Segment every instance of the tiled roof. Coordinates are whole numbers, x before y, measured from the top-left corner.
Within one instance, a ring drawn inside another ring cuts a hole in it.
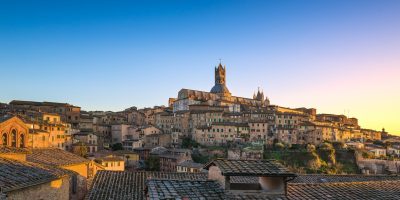
[[[203,168],[204,165],[203,164],[194,162],[190,160],[186,160],[182,162],[177,165],[178,166],[193,168],[201,168],[199,169]]]
[[[5,116],[0,116],[0,123],[1,123],[10,119],[15,116],[11,115],[3,115]]]
[[[112,162],[125,161],[123,158],[115,156],[109,156],[105,157],[99,158],[96,159],[102,162]]]
[[[181,199],[229,199],[228,196],[222,188],[217,182],[208,180],[209,181],[187,180],[166,180],[152,179],[147,182],[149,200]]]
[[[1,146],[0,149],[0,154],[28,154],[30,151],[28,149],[24,148],[18,148],[5,146]]]
[[[236,160],[218,159],[213,161],[212,161],[205,165],[205,168],[208,169],[209,167],[214,165],[219,167],[221,171],[223,176],[286,176],[295,177],[296,175],[288,170],[282,165],[273,160]]]
[[[145,199],[145,195],[144,191],[147,179],[158,179],[193,180],[207,180],[207,174],[203,173],[174,173],[152,172],[131,172],[103,171],[99,171],[96,175],[93,182],[92,187],[88,194],[86,198],[90,200],[106,199],[121,200],[140,200]]]
[[[307,175],[299,175],[293,180],[289,182],[292,183],[323,183],[344,182],[359,182],[378,181],[386,181],[399,180],[400,182],[400,176],[392,175],[339,175],[333,175],[313,174],[309,174]]]
[[[307,199],[312,200],[327,199],[354,200],[358,199],[363,200],[391,199],[400,199],[400,181],[371,181],[369,182],[356,182],[334,183],[306,184],[288,184],[288,199]]]
[[[297,176],[295,179],[290,181],[289,184],[312,183],[329,183],[352,182],[360,182],[381,181],[393,181],[397,180],[400,181],[400,175],[363,175],[359,174],[347,175],[337,175],[317,174],[302,174]],[[233,183],[255,183],[259,182],[258,177],[250,176],[232,176],[230,180],[232,184]]]
[[[7,192],[31,186],[48,182],[62,177],[72,173],[72,172],[55,167],[50,167],[35,163],[18,161],[9,159],[0,158],[0,186],[6,194]]]
[[[231,183],[258,183],[259,181],[259,177],[251,176],[232,176],[230,180]]]
[[[277,195],[261,193],[257,194],[258,193],[245,193],[247,194],[241,193],[232,193],[231,195],[231,199],[240,200],[287,200],[288,198],[284,195]]]
[[[28,161],[47,165],[60,166],[65,166],[78,164],[87,163],[89,162],[89,160],[69,152],[63,150],[52,148],[45,148],[41,149],[33,149],[31,154],[27,154],[27,159]]]
[[[279,199],[283,200],[288,199],[353,199],[400,199],[400,180],[394,181],[392,176],[381,176],[381,180],[377,181],[353,182],[345,182],[341,183],[339,178],[337,183],[318,183],[312,184],[294,183],[288,182],[288,196],[267,194],[263,193],[241,193],[225,191],[229,198],[227,199],[241,199],[245,200],[260,199]],[[175,187],[187,183],[179,183],[167,186],[171,180],[180,181],[190,180],[188,184],[192,182],[197,184],[202,183],[207,180],[207,173],[174,173],[152,172],[129,172],[99,171],[95,178],[91,189],[86,198],[91,200],[98,199],[129,200],[145,199],[145,188],[147,179],[168,179],[169,181],[162,182],[157,191],[162,187],[172,187],[171,191],[176,190]],[[253,177],[245,177],[239,180],[238,177],[231,177],[231,182],[240,183],[244,183],[258,181]],[[343,179],[347,175],[340,175]],[[303,177],[308,175],[299,175]],[[215,198],[219,200],[224,198]]]

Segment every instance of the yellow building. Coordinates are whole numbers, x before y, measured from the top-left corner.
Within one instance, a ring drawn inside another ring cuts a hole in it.
[[[61,121],[61,117],[57,114],[45,113],[33,113],[27,118],[31,118],[25,121],[30,130],[30,140],[28,146],[35,148],[45,148],[49,147],[58,148],[64,150],[72,150],[72,134],[69,132],[71,131],[68,124]]]
[[[114,171],[124,171],[125,169],[125,160],[117,156],[110,155],[105,157],[96,159],[96,162],[100,164],[104,167],[105,170]]]

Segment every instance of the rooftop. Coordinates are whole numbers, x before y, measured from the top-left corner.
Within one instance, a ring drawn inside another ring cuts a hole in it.
[[[288,199],[309,199],[313,200],[322,199],[344,199],[353,200],[357,199],[364,200],[389,199],[400,199],[400,181],[398,180],[396,181],[379,181],[357,182],[331,183],[309,184],[288,184]]]
[[[4,192],[7,192],[48,182],[62,177],[67,175],[72,172],[58,168],[54,167],[50,167],[35,163],[18,161],[9,159],[0,158],[0,185]]]
[[[148,191],[148,195],[151,200],[178,199],[228,199],[228,196],[218,183],[214,181],[204,180],[166,180],[152,179],[147,182]]]
[[[145,191],[144,191],[147,179],[163,179],[196,180],[207,180],[207,174],[201,173],[174,173],[152,172],[132,172],[102,171],[98,171],[93,181],[92,187],[87,196],[87,199],[92,200],[103,199],[126,200],[140,200],[145,199]]]
[[[203,168],[203,164],[194,162],[190,160],[186,160],[182,162],[177,165],[178,166],[193,168],[201,168],[199,169]]]
[[[222,175],[227,176],[284,176],[293,177],[297,176],[284,167],[284,166],[273,160],[236,160],[218,159],[213,161],[212,161],[205,165],[205,168],[208,169],[212,166],[216,166],[220,168]]]
[[[281,200],[288,199],[352,199],[400,199],[400,181],[393,176],[374,176],[352,175],[300,175],[293,181],[298,183],[288,182],[288,195],[286,196],[261,193],[233,193],[225,191],[229,198],[224,199],[281,199]],[[147,180],[157,180],[153,186],[159,186],[159,188],[154,188],[157,194],[169,195],[175,191],[179,194],[188,190],[188,185],[205,184],[197,187],[204,189],[207,185],[207,173],[174,173],[152,172],[126,172],[104,171],[99,171],[94,179],[92,187],[87,196],[88,200],[101,199],[123,200],[130,199],[134,200],[139,199],[145,199],[145,189]],[[233,176],[230,181],[237,183],[259,182],[255,177],[245,177]],[[314,179],[325,178],[329,181],[322,183],[318,182],[314,183]],[[175,187],[182,186],[182,190]],[[158,180],[168,179],[167,181],[160,181]],[[208,192],[203,192],[202,194],[208,194]],[[352,181],[350,182],[341,182],[343,181]],[[222,199],[224,198],[213,198],[216,199]]]
[[[0,116],[0,123],[1,123],[10,119],[15,116],[11,115],[2,115],[4,116]]]
[[[89,162],[89,160],[69,152],[63,150],[52,148],[43,148],[41,149],[33,149],[31,154],[27,154],[27,159],[28,161],[47,165],[58,166],[64,166],[80,164]]]
[[[315,174],[308,174],[304,175],[299,175],[293,180],[289,183],[324,183],[345,182],[359,182],[380,181],[392,181],[396,180],[400,181],[400,176],[392,175],[363,175],[359,174],[349,175],[335,175]]]
[[[108,156],[104,157],[95,159],[98,160],[102,162],[114,162],[125,161],[123,158],[115,156]]]

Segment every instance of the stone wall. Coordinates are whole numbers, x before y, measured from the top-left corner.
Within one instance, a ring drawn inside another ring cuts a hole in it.
[[[70,181],[69,177],[65,177],[53,181],[22,189],[14,191],[7,193],[7,200],[24,200],[28,199],[37,200],[45,200],[50,199],[65,200],[69,200],[70,198],[69,192],[70,186]]]
[[[400,173],[400,161],[383,160],[377,159],[368,159],[358,158],[357,161],[358,167],[361,169],[365,169],[369,170],[369,173],[372,174],[382,174],[387,173],[386,169],[387,169],[391,172],[396,173]]]

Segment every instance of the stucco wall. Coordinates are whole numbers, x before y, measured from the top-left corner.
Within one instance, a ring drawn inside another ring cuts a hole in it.
[[[66,169],[79,173],[79,175],[80,175],[86,178],[88,177],[88,164],[77,164],[79,165],[63,166],[62,168]]]

